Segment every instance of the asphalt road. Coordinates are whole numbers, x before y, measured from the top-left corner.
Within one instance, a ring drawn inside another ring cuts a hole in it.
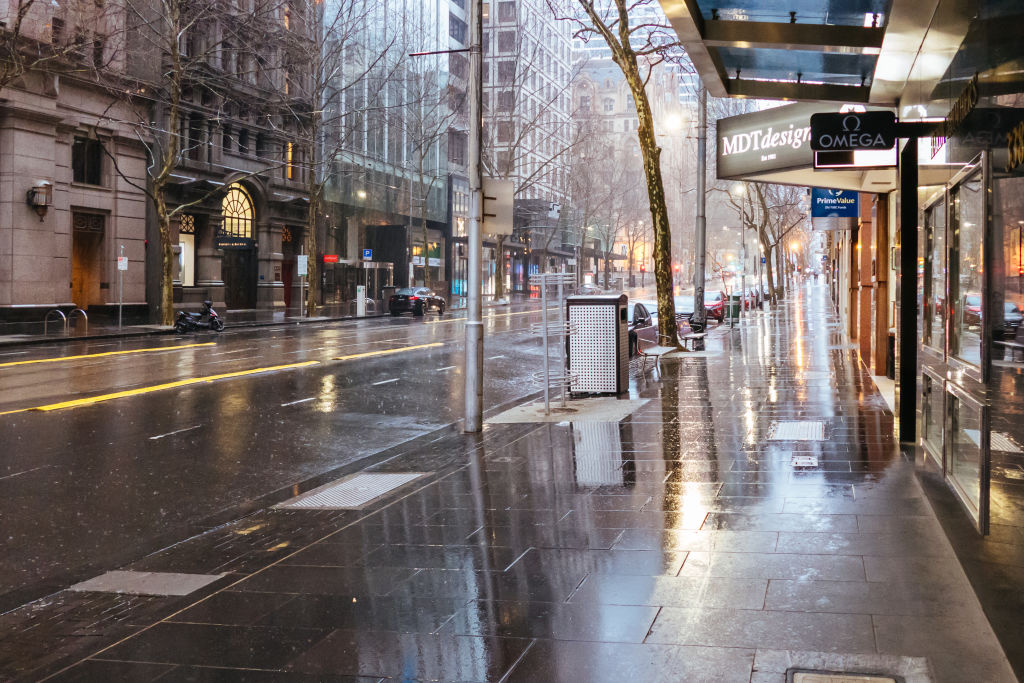
[[[0,612],[187,538],[215,519],[225,519],[271,493],[354,462],[457,421],[463,415],[463,314],[231,330],[221,333],[0,349],[0,514],[5,532],[0,537]],[[528,329],[541,319],[538,306],[485,312],[485,409],[526,396],[537,389],[527,378],[541,363],[539,340]]]

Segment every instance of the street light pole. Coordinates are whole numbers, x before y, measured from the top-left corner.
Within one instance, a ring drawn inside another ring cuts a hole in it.
[[[465,325],[465,417],[463,429],[468,433],[476,433],[482,431],[483,375],[483,345],[481,272],[482,244],[481,227],[482,213],[481,140],[482,60],[482,0],[471,0],[468,89],[469,119],[468,144],[468,162],[470,198],[470,210],[467,245],[468,251],[468,300],[467,321]]]
[[[706,195],[706,139],[707,131],[706,108],[706,89],[700,85],[698,92],[697,165],[695,236],[694,308],[692,319],[699,324],[702,331],[706,323],[706,313],[704,305],[706,256],[706,217],[705,213]]]

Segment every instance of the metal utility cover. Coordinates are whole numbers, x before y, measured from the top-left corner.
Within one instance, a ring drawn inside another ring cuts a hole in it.
[[[824,422],[820,421],[776,421],[769,427],[768,440],[801,441],[824,441]]]
[[[790,670],[787,674],[787,683],[903,683],[902,677],[857,673],[802,671]]]
[[[411,473],[360,473],[322,486],[275,506],[281,509],[307,509],[316,510],[357,509],[363,507],[394,490],[429,474],[421,471]]]
[[[70,587],[69,590],[79,592],[101,592],[165,596],[182,596],[187,595],[221,578],[223,574],[210,575],[153,572],[111,571]]]
[[[793,455],[791,463],[793,467],[818,467],[818,458],[815,456],[799,456]]]

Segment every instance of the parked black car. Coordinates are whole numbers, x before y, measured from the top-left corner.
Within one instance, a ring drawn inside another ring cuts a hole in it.
[[[642,338],[644,347],[657,344],[658,327],[657,322],[657,302],[630,301],[628,307],[629,356],[634,358],[638,353],[638,347]]]
[[[428,310],[433,309],[440,315],[444,313],[446,304],[443,297],[426,288],[421,287],[417,288],[400,288],[389,298],[389,310],[392,316],[397,316],[404,312],[410,312],[415,316],[423,316]]]

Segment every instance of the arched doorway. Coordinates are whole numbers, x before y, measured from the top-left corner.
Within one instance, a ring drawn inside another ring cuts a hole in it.
[[[225,286],[225,303],[228,309],[243,309],[254,308],[256,303],[257,269],[257,260],[254,240],[255,220],[254,204],[248,191],[240,183],[232,183],[228,187],[222,202],[222,220],[220,234],[224,239],[220,241],[224,254],[222,261],[222,276]]]

